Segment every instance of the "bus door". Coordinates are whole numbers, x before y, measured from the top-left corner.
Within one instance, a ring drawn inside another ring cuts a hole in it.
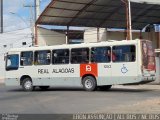
[[[118,46],[113,46],[112,49],[112,80],[114,84],[115,84],[132,83],[134,79],[135,81],[136,79],[137,73],[137,69],[138,65],[137,67],[136,56],[136,45],[116,45]]]
[[[100,47],[92,47],[91,50],[91,62],[97,64],[98,77],[98,81],[97,81],[99,85],[108,84],[108,83],[111,79],[111,47],[107,46],[104,46]]]

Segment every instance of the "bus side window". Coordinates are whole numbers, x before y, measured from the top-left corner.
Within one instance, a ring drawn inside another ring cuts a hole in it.
[[[69,49],[61,49],[57,50],[53,50],[52,53],[52,64],[69,64]]]
[[[109,47],[95,47],[91,48],[91,62],[100,63],[106,63],[111,61],[111,48]]]
[[[71,63],[74,64],[88,63],[89,63],[89,48],[73,48],[71,51]]]
[[[41,51],[35,51],[34,60],[34,64],[37,65],[49,65],[51,60],[51,51],[49,50],[43,50]]]
[[[115,53],[116,59],[117,60],[113,60],[113,56],[112,59],[112,61],[115,62],[134,62],[136,59],[136,49],[135,45],[124,45],[120,46],[114,46],[112,50],[113,53]]]
[[[31,51],[27,51],[25,52],[21,52],[21,57],[20,62],[21,66],[31,66],[33,63],[33,52]]]

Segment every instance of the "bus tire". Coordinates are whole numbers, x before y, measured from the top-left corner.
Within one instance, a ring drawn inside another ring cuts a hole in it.
[[[47,90],[50,86],[40,86],[38,87],[42,90]]]
[[[111,89],[112,85],[105,85],[103,86],[99,86],[99,89],[103,91],[107,91]]]
[[[34,87],[31,79],[29,78],[25,78],[22,82],[22,86],[23,90],[29,92],[29,91],[33,91]]]
[[[92,91],[96,90],[97,85],[96,80],[94,77],[90,76],[87,76],[83,78],[82,82],[83,88],[87,91]]]

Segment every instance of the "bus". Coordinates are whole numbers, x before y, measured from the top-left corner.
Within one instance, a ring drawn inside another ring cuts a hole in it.
[[[5,67],[6,71],[5,76],[5,82],[6,86],[22,86],[24,91],[32,91],[36,86],[44,90],[49,88],[51,86],[64,86],[68,87],[71,86],[78,87],[82,87],[88,91],[93,91],[97,88],[108,90],[114,85],[120,84],[121,85],[132,85],[143,84],[151,82],[156,79],[156,71],[155,56],[151,41],[145,40],[135,39],[137,40],[126,41],[128,40],[116,41],[111,40],[103,42],[95,43],[85,43],[69,45],[42,46],[40,47],[18,48],[14,48],[8,51],[5,59],[6,63]]]

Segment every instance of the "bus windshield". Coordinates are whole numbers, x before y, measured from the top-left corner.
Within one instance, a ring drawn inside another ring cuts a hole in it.
[[[142,61],[143,71],[154,71],[156,67],[155,66],[155,58],[154,51],[152,45],[153,44],[149,41],[142,41],[142,45],[141,43],[142,47]]]
[[[13,55],[8,55],[6,61],[6,70],[17,70],[19,66],[19,55],[15,54]]]

